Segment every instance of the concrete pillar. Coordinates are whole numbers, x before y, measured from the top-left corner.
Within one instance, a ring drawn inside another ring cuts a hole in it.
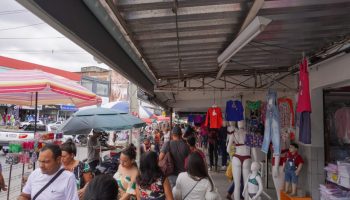
[[[137,97],[137,91],[138,89],[136,85],[130,82],[129,83],[128,91],[129,101],[129,111],[130,115],[132,113],[139,113],[139,103]]]

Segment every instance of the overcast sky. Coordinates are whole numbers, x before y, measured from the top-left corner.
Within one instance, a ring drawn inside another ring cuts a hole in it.
[[[47,66],[61,69],[69,71],[80,71],[81,67],[88,66],[97,66],[105,68],[109,68],[106,65],[97,63],[90,54],[75,44],[27,10],[14,0],[0,0],[0,55]]]

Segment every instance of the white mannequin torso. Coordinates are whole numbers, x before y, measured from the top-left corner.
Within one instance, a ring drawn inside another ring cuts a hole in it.
[[[245,185],[250,169],[251,160],[249,156],[250,156],[250,147],[244,144],[246,135],[246,131],[244,130],[243,126],[239,126],[241,127],[240,129],[236,129],[233,133],[229,135],[229,143],[227,147],[227,151],[229,152],[231,148],[232,145],[235,145],[236,150],[231,162],[234,170],[233,169],[233,174],[235,186],[234,193],[234,200],[239,200],[240,198],[240,193],[241,177],[243,174],[244,185]],[[231,128],[227,130],[231,133],[233,129]],[[245,200],[248,200],[248,195],[245,195]],[[248,158],[242,158],[242,156]]]
[[[246,136],[246,131],[243,129],[239,129],[233,133],[230,137],[232,137],[232,141],[236,146],[236,154],[238,155],[245,156],[249,156],[250,154],[250,147],[246,145],[241,145],[244,144]]]

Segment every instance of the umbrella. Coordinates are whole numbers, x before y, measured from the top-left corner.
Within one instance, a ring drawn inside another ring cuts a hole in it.
[[[0,72],[0,102],[4,104],[10,104],[34,106],[36,102],[40,105],[65,104],[73,104],[79,107],[100,104],[102,99],[87,89],[75,82],[67,79],[63,77],[37,70],[11,70],[4,72]],[[35,97],[37,93],[38,98]]]
[[[82,110],[75,113],[63,124],[60,127],[58,131],[63,133],[67,135],[80,134],[89,134],[92,129],[96,129],[105,131],[120,130],[124,130],[134,128],[138,128],[143,126],[146,124],[142,120],[129,114],[112,109],[97,107],[99,108],[94,108]]]
[[[87,89],[75,82],[59,76],[38,70],[12,70],[0,73],[0,103],[33,106],[35,105],[35,119],[37,112],[37,105],[64,104],[73,104],[79,107],[91,105],[95,105],[101,103],[101,98]],[[35,121],[35,133],[36,131],[36,119]]]
[[[127,101],[117,101],[113,102],[110,102],[106,104],[101,105],[101,107],[115,109],[124,112],[129,113],[130,109],[129,111],[130,103]],[[139,114],[140,118],[149,118],[151,117],[153,113],[148,109],[141,105],[139,107]]]
[[[102,107],[107,108],[115,109],[120,111],[122,112],[129,113],[129,102],[127,101],[117,101],[113,102],[110,102],[106,104],[102,105]]]

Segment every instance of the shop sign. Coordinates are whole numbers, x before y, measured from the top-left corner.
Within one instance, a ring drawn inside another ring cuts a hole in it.
[[[20,106],[20,109],[33,110],[35,110],[35,106]],[[37,110],[42,110],[43,106],[42,105],[38,105],[37,108]]]
[[[59,110],[60,108],[60,106],[58,105],[46,105],[45,104],[44,109],[54,109]]]
[[[77,111],[78,109],[76,106],[72,105],[61,105],[60,108],[60,110],[65,111]]]

